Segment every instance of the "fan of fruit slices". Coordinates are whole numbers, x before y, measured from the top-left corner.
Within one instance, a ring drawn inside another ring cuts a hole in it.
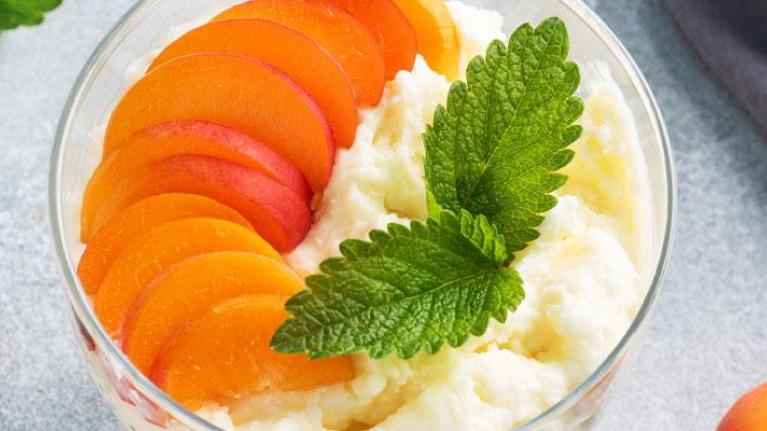
[[[171,396],[193,411],[211,400],[224,400],[264,389],[291,391],[308,389],[352,379],[355,371],[348,356],[309,361],[304,355],[281,354],[269,349],[270,337],[287,316],[283,303],[303,287],[303,281],[288,268],[280,255],[299,245],[312,224],[312,203],[330,179],[336,148],[349,148],[355,139],[359,107],[375,106],[381,99],[385,82],[401,70],[410,70],[419,52],[433,69],[452,79],[458,72],[458,40],[452,19],[443,0],[253,0],[229,8],[204,25],[180,37],[158,55],[145,75],[126,93],[111,115],[105,135],[103,158],[87,186],[82,204],[81,239],[87,245],[78,267],[78,275],[103,325],[135,365]]]

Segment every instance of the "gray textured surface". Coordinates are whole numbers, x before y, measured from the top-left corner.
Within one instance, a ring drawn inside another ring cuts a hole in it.
[[[767,377],[767,169],[767,143],[754,126],[710,77],[655,0],[593,0],[589,1],[628,46],[648,78],[665,113],[674,147],[679,177],[680,212],[675,253],[660,301],[638,353],[598,428],[602,431],[626,430],[710,430],[735,396]],[[53,259],[46,220],[46,190],[48,159],[58,115],[78,70],[108,28],[131,1],[64,0],[65,6],[52,14],[42,28],[20,30],[0,36],[0,429],[9,431],[34,430],[115,430],[115,421],[90,382],[70,332],[66,302]]]

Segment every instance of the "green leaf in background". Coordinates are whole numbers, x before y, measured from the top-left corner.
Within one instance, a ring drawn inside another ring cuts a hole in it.
[[[54,9],[60,5],[63,0],[0,0],[0,31],[14,29],[20,26],[28,26],[37,25],[43,22],[44,14]]]
[[[519,27],[511,37],[508,46],[497,40],[489,46],[485,58],[479,57],[472,60],[467,71],[467,82],[456,82],[450,90],[446,109],[440,105],[435,113],[433,124],[424,135],[426,151],[425,168],[430,216],[437,216],[442,208],[456,212],[464,209],[473,214],[482,214],[495,225],[506,240],[507,249],[512,253],[523,249],[539,235],[535,228],[544,220],[541,214],[556,206],[556,198],[550,194],[565,183],[566,177],[556,172],[572,160],[573,153],[565,148],[580,136],[581,128],[571,124],[583,113],[583,101],[573,95],[579,84],[580,78],[578,66],[566,60],[569,44],[565,24],[557,18],[549,18],[534,30],[528,23]]]
[[[309,276],[305,281],[309,289],[299,293],[289,300],[286,307],[292,317],[279,328],[272,340],[272,348],[285,353],[306,353],[315,358],[346,354],[367,350],[371,357],[379,358],[393,352],[406,360],[422,350],[434,354],[445,344],[456,347],[464,343],[470,335],[481,335],[486,329],[490,318],[504,322],[509,311],[514,311],[524,298],[521,279],[515,269],[506,266],[509,259],[502,236],[483,216],[474,217],[465,211],[456,214],[444,210],[438,220],[431,219],[425,224],[414,220],[409,228],[395,224],[390,225],[387,232],[378,230],[370,232],[370,241],[348,240],[341,244],[342,257],[329,259],[321,264],[321,274]]]

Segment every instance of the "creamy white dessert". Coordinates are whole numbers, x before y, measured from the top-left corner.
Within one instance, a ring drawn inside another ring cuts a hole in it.
[[[376,361],[361,353],[354,358],[357,375],[353,381],[306,392],[251,394],[227,406],[210,405],[198,413],[223,429],[242,431],[279,430],[413,430],[420,429],[492,431],[508,430],[533,418],[574,390],[605,359],[629,326],[644,296],[648,270],[649,239],[652,231],[646,171],[631,112],[605,67],[581,63],[583,77],[580,92],[587,108],[579,122],[585,128],[582,138],[573,146],[577,158],[564,170],[570,180],[557,194],[559,202],[539,228],[541,236],[512,263],[525,281],[526,298],[518,310],[509,316],[506,323],[492,322],[488,331],[457,349],[445,349],[433,356],[422,353],[407,361],[392,356]],[[437,105],[445,103],[450,83],[434,72],[420,56],[411,72],[401,72],[388,84],[380,106],[364,111],[353,148],[338,151],[334,173],[315,214],[316,223],[302,244],[285,259],[303,276],[316,271],[321,260],[338,254],[338,244],[346,238],[365,238],[370,230],[426,217],[422,134]],[[501,15],[456,2],[449,3],[460,34],[462,67],[496,38],[504,40]]]

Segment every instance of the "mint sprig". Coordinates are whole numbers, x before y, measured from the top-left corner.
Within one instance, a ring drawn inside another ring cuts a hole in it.
[[[44,14],[56,8],[61,4],[62,0],[0,0],[0,31],[14,29],[22,25],[27,26],[37,25],[43,22]]]
[[[572,124],[583,112],[583,100],[572,96],[580,82],[578,66],[566,60],[568,49],[568,35],[564,22],[551,17],[534,30],[528,23],[519,27],[511,37],[507,47],[498,40],[491,43],[484,58],[478,57],[472,60],[467,71],[467,82],[456,82],[450,90],[446,109],[441,106],[435,112],[433,124],[424,135],[426,153],[425,168],[430,216],[437,216],[442,208],[454,211],[465,209],[474,214],[482,214],[495,224],[506,239],[507,248],[512,252],[521,250],[539,236],[535,228],[544,220],[541,214],[556,206],[556,198],[549,194],[565,184],[566,177],[555,172],[571,161],[573,152],[565,148],[580,137],[581,128]]]
[[[467,71],[467,83],[457,82],[450,89],[446,108],[437,108],[433,124],[423,136],[426,150],[425,165],[429,218],[425,224],[414,220],[409,228],[392,223],[386,232],[377,230],[370,232],[370,241],[348,240],[341,243],[341,257],[325,260],[320,267],[321,273],[306,278],[307,289],[292,297],[285,306],[292,317],[281,325],[272,339],[272,347],[284,353],[305,353],[314,358],[348,354],[366,350],[373,359],[393,353],[408,359],[420,351],[433,354],[446,344],[457,348],[471,335],[483,335],[491,318],[504,323],[509,311],[515,311],[524,297],[523,283],[517,272],[509,266],[515,252],[523,249],[539,235],[535,229],[543,220],[542,214],[557,204],[551,193],[563,185],[567,178],[556,172],[572,160],[573,152],[566,148],[580,136],[580,127],[571,124],[583,113],[583,102],[573,95],[580,81],[577,65],[567,61],[568,37],[564,22],[552,17],[535,29],[526,23],[513,34],[508,46],[497,40],[489,46],[486,56],[473,59]]]
[[[502,237],[484,216],[474,217],[464,210],[459,216],[445,210],[438,221],[431,219],[425,224],[414,220],[409,228],[395,224],[390,225],[387,232],[375,230],[370,233],[370,241],[348,240],[341,244],[342,257],[329,259],[321,264],[321,274],[309,276],[305,281],[309,289],[301,292],[289,300],[286,309],[294,316],[279,328],[272,341],[272,348],[285,353],[306,353],[315,358],[346,354],[367,350],[372,358],[379,358],[393,352],[402,358],[409,358],[421,350],[434,354],[446,343],[451,346],[460,346],[471,335],[481,335],[485,331],[490,317],[503,322],[509,310],[515,310],[524,297],[521,280],[516,271],[506,266],[509,258]]]

